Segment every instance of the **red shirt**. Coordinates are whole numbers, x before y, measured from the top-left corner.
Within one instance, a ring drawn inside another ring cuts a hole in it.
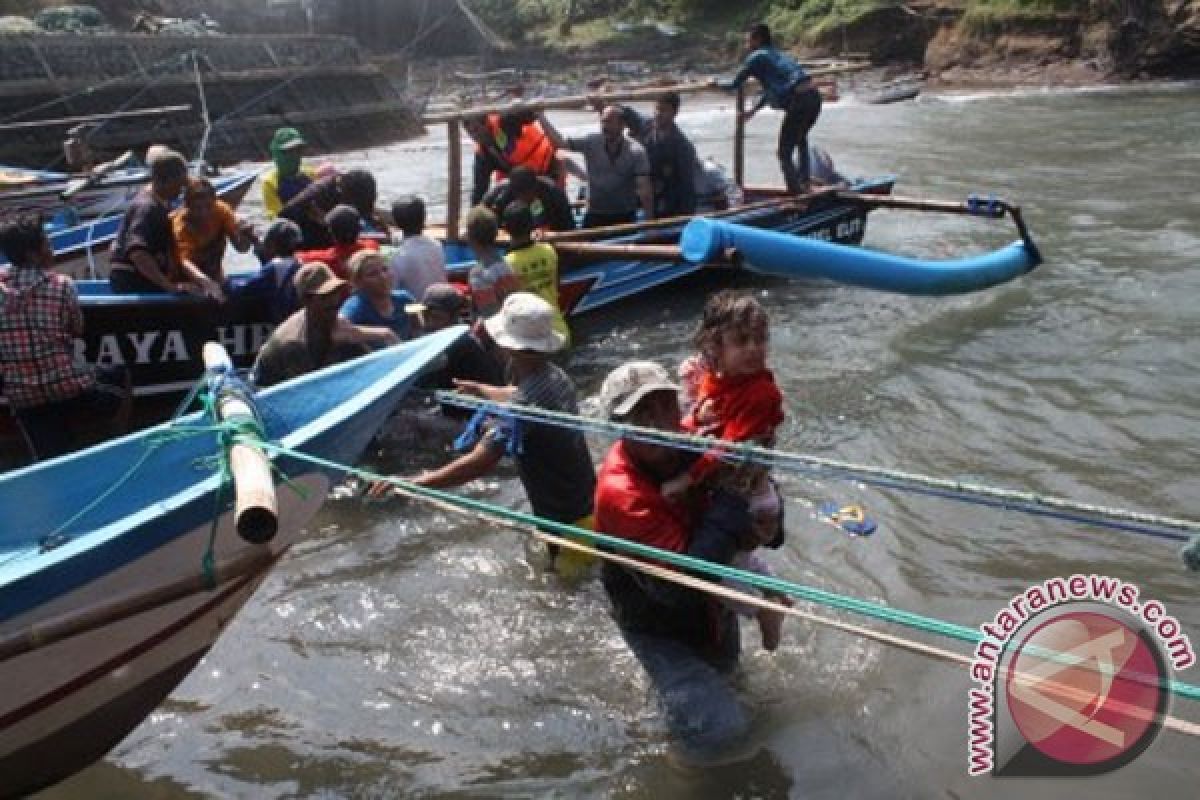
[[[690,433],[712,436],[729,442],[768,442],[784,419],[782,403],[783,397],[768,369],[750,375],[722,378],[707,370],[701,379],[694,407],[682,422],[682,427]],[[702,455],[688,471],[693,483],[697,483],[710,474],[720,464],[723,450],[716,448]]]
[[[379,243],[373,239],[359,239],[348,245],[337,245],[327,248],[300,251],[295,254],[302,264],[321,262],[329,266],[336,276],[344,280],[350,281],[348,265],[350,257],[360,250],[366,250],[379,251]]]
[[[630,460],[624,442],[618,441],[609,451],[598,473],[594,510],[595,530],[614,536],[679,553],[686,552],[692,525],[691,517],[683,506],[668,500],[663,496],[658,482],[638,469]]]

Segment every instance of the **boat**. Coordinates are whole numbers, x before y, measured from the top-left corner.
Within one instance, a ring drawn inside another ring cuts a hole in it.
[[[0,476],[0,686],[0,796],[23,796],[66,777],[102,757],[149,714],[193,668],[276,563],[297,540],[341,472],[330,464],[354,463],[416,376],[466,329],[460,326],[317,371],[254,394],[228,381],[228,363],[209,373],[215,397],[250,404],[268,440],[282,447],[263,468],[269,490],[272,469],[280,476],[274,525],[268,525],[263,504],[245,506],[241,486],[233,509],[221,467],[222,440],[209,415],[194,414],[78,452]],[[324,460],[319,466],[298,456],[299,452]],[[231,457],[235,477],[241,477],[236,452]]]
[[[867,92],[863,97],[864,101],[870,104],[888,104],[916,98],[920,92],[921,84],[919,79],[912,78],[908,79],[902,79],[877,86]]]
[[[113,211],[85,219],[61,218],[51,224],[48,231],[55,257],[56,269],[77,278],[107,276],[109,249],[118,229],[127,200],[148,181],[144,168],[121,170],[122,182],[128,177],[132,182],[120,184],[121,199]],[[209,177],[220,198],[235,207],[241,202],[259,175],[257,170],[238,170]],[[46,194],[24,194],[29,203],[51,203],[58,195],[58,189]],[[6,269],[8,263],[6,258],[0,253],[0,271]],[[139,175],[136,182],[132,181],[133,175]],[[66,186],[65,182],[53,185]],[[64,207],[59,199],[59,209]]]
[[[584,314],[677,280],[710,266],[688,262],[679,256],[677,245],[684,227],[693,217],[689,216],[583,230],[546,233],[541,239],[555,246],[559,255],[559,305],[567,316]],[[826,189],[803,195],[791,195],[779,188],[744,185],[744,124],[738,115],[734,140],[734,182],[741,201],[727,209],[705,211],[702,215],[802,236],[820,238],[845,244],[861,243],[871,206],[839,198]],[[448,204],[445,234],[448,268],[454,280],[463,280],[469,265],[470,253],[459,239],[462,172],[460,147],[462,119],[494,111],[510,112],[588,107],[597,102],[614,103],[655,100],[667,89],[683,92],[712,91],[707,82],[633,89],[512,104],[501,109],[479,108],[425,115],[425,125],[444,124],[448,126]],[[886,175],[852,181],[849,185],[858,195],[891,193],[895,182],[894,176]],[[844,67],[831,67],[830,75],[842,71]],[[738,93],[738,109],[744,106],[744,98]],[[827,71],[815,70],[813,74],[822,75]]]

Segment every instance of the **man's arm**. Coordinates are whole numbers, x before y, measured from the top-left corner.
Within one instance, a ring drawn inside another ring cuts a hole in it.
[[[556,149],[563,150],[572,150],[575,148],[570,147],[568,141],[549,120],[544,111],[538,110],[536,120],[543,132]]]
[[[637,193],[644,213],[645,219],[649,220],[654,218],[654,199],[653,184],[649,175],[638,175],[636,178]]]
[[[135,248],[128,253],[129,260],[140,275],[166,292],[174,292],[185,291],[185,288],[170,280],[159,267],[158,263],[147,250],[140,248]]]
[[[678,184],[677,195],[679,203],[678,212],[685,214],[694,214],[697,204],[695,183],[696,165],[698,160],[694,145],[687,137],[680,135],[681,146],[676,151],[676,160],[674,179]]]
[[[424,472],[412,479],[412,483],[428,488],[450,488],[460,486],[492,472],[503,456],[503,450],[493,447],[485,436],[470,452],[436,469]]]

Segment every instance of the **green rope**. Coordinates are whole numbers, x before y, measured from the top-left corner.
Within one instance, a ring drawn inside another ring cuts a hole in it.
[[[439,490],[419,486],[392,476],[385,476],[270,443],[264,443],[264,449],[367,480],[387,482],[415,495],[429,498],[494,518],[583,540],[615,550],[623,551],[717,577],[728,578],[832,608],[975,645],[987,639],[980,630],[881,604],[769,576],[765,576],[562,523]],[[1171,680],[1166,686],[1174,695],[1200,702],[1200,686]]]

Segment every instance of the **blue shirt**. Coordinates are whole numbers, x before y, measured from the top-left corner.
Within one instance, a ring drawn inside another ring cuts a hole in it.
[[[391,294],[394,306],[392,316],[388,318],[380,314],[361,292],[357,291],[344,302],[338,314],[356,324],[390,328],[402,341],[411,337],[411,322],[404,309],[405,305],[415,303],[413,296],[405,290],[393,290]]]
[[[788,55],[773,47],[762,47],[750,53],[733,79],[727,83],[719,84],[722,88],[736,89],[741,87],[750,76],[756,78],[763,87],[763,92],[753,109],[757,110],[767,103],[777,109],[784,109],[791,94],[797,85],[808,79],[808,74],[801,65]]]

